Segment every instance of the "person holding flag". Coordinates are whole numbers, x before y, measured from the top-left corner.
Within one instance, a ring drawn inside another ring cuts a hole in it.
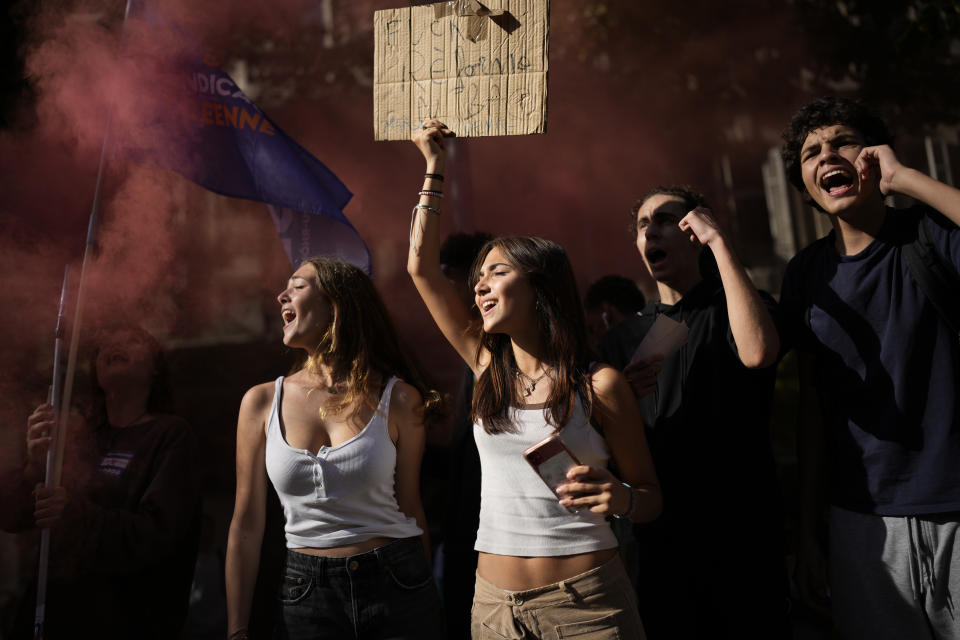
[[[26,434],[27,464],[0,481],[0,501],[6,506],[0,527],[9,532],[49,527],[52,532],[50,572],[43,637],[51,639],[80,637],[177,638],[185,620],[200,531],[201,471],[197,441],[187,421],[170,414],[164,360],[158,341],[137,325],[104,329],[98,332],[91,373],[97,385],[86,418],[73,414],[67,434],[70,454],[61,487],[39,486],[54,424],[53,410],[47,403],[38,407],[28,418]],[[15,637],[28,637],[34,603],[25,601],[18,609]]]

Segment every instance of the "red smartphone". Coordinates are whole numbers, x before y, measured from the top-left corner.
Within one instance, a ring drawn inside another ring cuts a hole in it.
[[[570,468],[581,464],[558,436],[553,435],[526,449],[522,455],[553,493],[557,496],[556,489],[566,481],[566,474]],[[567,507],[568,512],[575,513],[578,509]]]

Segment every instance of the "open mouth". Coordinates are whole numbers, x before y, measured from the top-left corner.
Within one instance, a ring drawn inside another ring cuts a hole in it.
[[[497,302],[496,300],[486,300],[481,302],[480,306],[481,314],[486,316],[492,309],[492,308],[496,306]]]
[[[296,317],[296,313],[291,309],[286,309],[282,311],[282,316],[285,326],[290,324]]]
[[[848,171],[844,169],[833,169],[824,174],[820,179],[820,186],[831,196],[838,196],[843,195],[852,189],[856,182],[853,175]]]
[[[666,260],[667,254],[664,250],[657,248],[650,248],[645,254],[648,264],[652,267],[656,267],[662,264]]]

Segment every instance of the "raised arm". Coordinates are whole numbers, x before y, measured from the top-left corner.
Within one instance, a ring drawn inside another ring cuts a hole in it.
[[[417,524],[423,531],[422,537],[428,561],[430,557],[430,547],[427,523],[421,500],[420,487],[420,471],[426,436],[423,420],[423,406],[422,397],[415,387],[403,382],[397,382],[392,393],[389,414],[391,435],[396,438],[397,457],[395,477],[395,491],[399,509],[407,516],[415,518]]]
[[[410,246],[408,256],[408,272],[435,322],[448,341],[475,373],[480,373],[477,358],[478,337],[468,332],[472,319],[469,308],[464,305],[452,283],[445,277],[441,269],[439,256],[440,238],[439,216],[442,208],[442,197],[434,194],[442,193],[446,156],[444,140],[455,135],[437,120],[427,120],[421,129],[416,130],[413,135],[413,141],[426,159],[426,170],[417,209],[413,211],[410,230]]]
[[[854,164],[862,179],[873,178],[879,180],[879,187],[884,195],[895,193],[906,195],[920,201],[938,211],[952,221],[956,225],[960,226],[960,190],[938,181],[919,171],[902,165],[891,148],[886,145],[863,148]]]
[[[265,463],[265,421],[272,400],[273,388],[272,382],[251,388],[243,398],[240,409],[237,432],[236,479],[235,507],[229,530],[226,557],[226,572],[227,629],[229,637],[246,630],[258,571],[265,520],[267,481]]]
[[[595,513],[624,515],[636,522],[648,522],[657,518],[662,510],[662,495],[645,435],[643,423],[635,398],[624,376],[608,365],[599,365],[592,376],[594,403],[594,421],[598,423],[621,475],[619,479],[607,469],[587,466],[576,466],[567,473],[569,483],[560,487],[557,492],[563,496],[562,504],[588,508]],[[632,486],[633,497],[621,481]],[[582,494],[577,499],[566,494]]]
[[[753,368],[767,367],[776,362],[779,350],[779,336],[773,321],[758,292],[750,280],[727,238],[710,214],[709,209],[698,207],[683,217],[679,224],[682,230],[691,233],[691,239],[711,248],[717,263],[726,299],[730,326],[740,360],[746,367]]]

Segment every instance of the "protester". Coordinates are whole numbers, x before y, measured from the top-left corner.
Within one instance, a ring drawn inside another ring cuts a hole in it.
[[[920,285],[923,269],[911,265],[911,251],[926,244],[928,257],[954,273],[945,298],[954,302],[960,294],[960,191],[901,164],[890,145],[892,140],[884,123],[859,102],[830,97],[811,102],[795,113],[784,134],[783,157],[789,176],[806,201],[829,220],[833,231],[799,253],[788,265],[781,294],[788,345],[798,347],[800,371],[800,434],[804,436],[801,459],[803,502],[797,576],[799,593],[813,606],[825,599],[824,554],[817,539],[821,470],[825,461],[829,548],[829,595],[835,625],[844,638],[960,639],[960,614],[956,608],[960,591],[960,546],[955,541],[960,523],[960,355],[957,335]],[[885,206],[885,197],[894,194],[910,197],[917,203],[904,211]]]
[[[412,219],[408,271],[440,330],[477,376],[473,402],[474,431],[482,467],[481,507],[476,546],[479,554],[472,620],[472,638],[552,638],[589,633],[618,634],[627,638],[643,638],[643,631],[606,516],[616,515],[642,521],[653,520],[660,511],[659,489],[634,401],[624,378],[608,366],[591,364],[583,314],[570,264],[562,248],[547,240],[526,237],[500,238],[487,244],[476,261],[472,281],[480,317],[470,311],[441,271],[439,256],[439,218],[446,154],[443,140],[454,134],[437,120],[428,120],[412,137],[426,161],[427,174]],[[555,495],[522,456],[525,449],[556,433],[581,463],[570,468]],[[613,455],[625,484],[605,468]]]
[[[287,552],[279,599],[282,605],[275,636],[282,638],[361,638],[422,639],[443,638],[439,598],[428,561],[429,545],[419,490],[419,474],[425,439],[425,423],[438,407],[439,395],[426,389],[401,351],[391,321],[370,279],[354,265],[326,258],[313,258],[301,264],[278,297],[284,322],[283,341],[286,346],[303,351],[303,362],[292,375],[252,387],[243,398],[238,423],[236,504],[228,538],[226,576],[229,638],[245,638],[264,528],[268,476],[284,507]]]
[[[592,347],[598,351],[602,339],[606,332],[618,325],[625,319],[634,315],[642,309],[645,303],[645,298],[635,281],[618,275],[608,275],[600,278],[589,286],[584,298],[584,306],[587,324]]]
[[[701,194],[686,186],[656,187],[632,207],[630,229],[644,265],[655,280],[660,298],[607,333],[602,343],[602,357],[625,372],[638,400],[664,497],[664,513],[657,522],[634,526],[635,550],[639,558],[634,574],[641,614],[650,639],[717,638],[761,638],[765,640],[786,637],[788,600],[781,503],[769,436],[771,402],[779,341],[772,298],[754,288],[724,232],[714,219]],[[685,344],[665,354],[663,343],[655,344],[648,354],[634,361],[635,352],[657,319],[684,323],[688,332]]]
[[[452,438],[447,454],[446,498],[444,502],[441,555],[442,571],[441,587],[446,618],[447,637],[451,640],[470,638],[470,614],[473,598],[478,554],[474,548],[479,522],[481,473],[479,456],[473,434],[471,412],[475,377],[470,367],[464,366],[455,406]],[[440,245],[439,256],[443,273],[455,288],[466,306],[473,306],[473,293],[470,283],[471,268],[482,247],[494,237],[484,232],[450,234]]]
[[[41,485],[55,418],[51,405],[40,405],[27,420],[27,464],[21,474],[0,481],[0,502],[6,504],[4,530],[51,528],[50,580],[47,590],[44,636],[51,639],[85,637],[178,638],[186,614],[196,555],[200,518],[201,468],[196,440],[187,422],[170,414],[163,356],[156,339],[138,327],[115,327],[98,332],[92,373],[97,389],[86,419],[73,414],[67,436],[62,485],[51,489]],[[33,597],[19,611],[21,637],[32,637]]]

